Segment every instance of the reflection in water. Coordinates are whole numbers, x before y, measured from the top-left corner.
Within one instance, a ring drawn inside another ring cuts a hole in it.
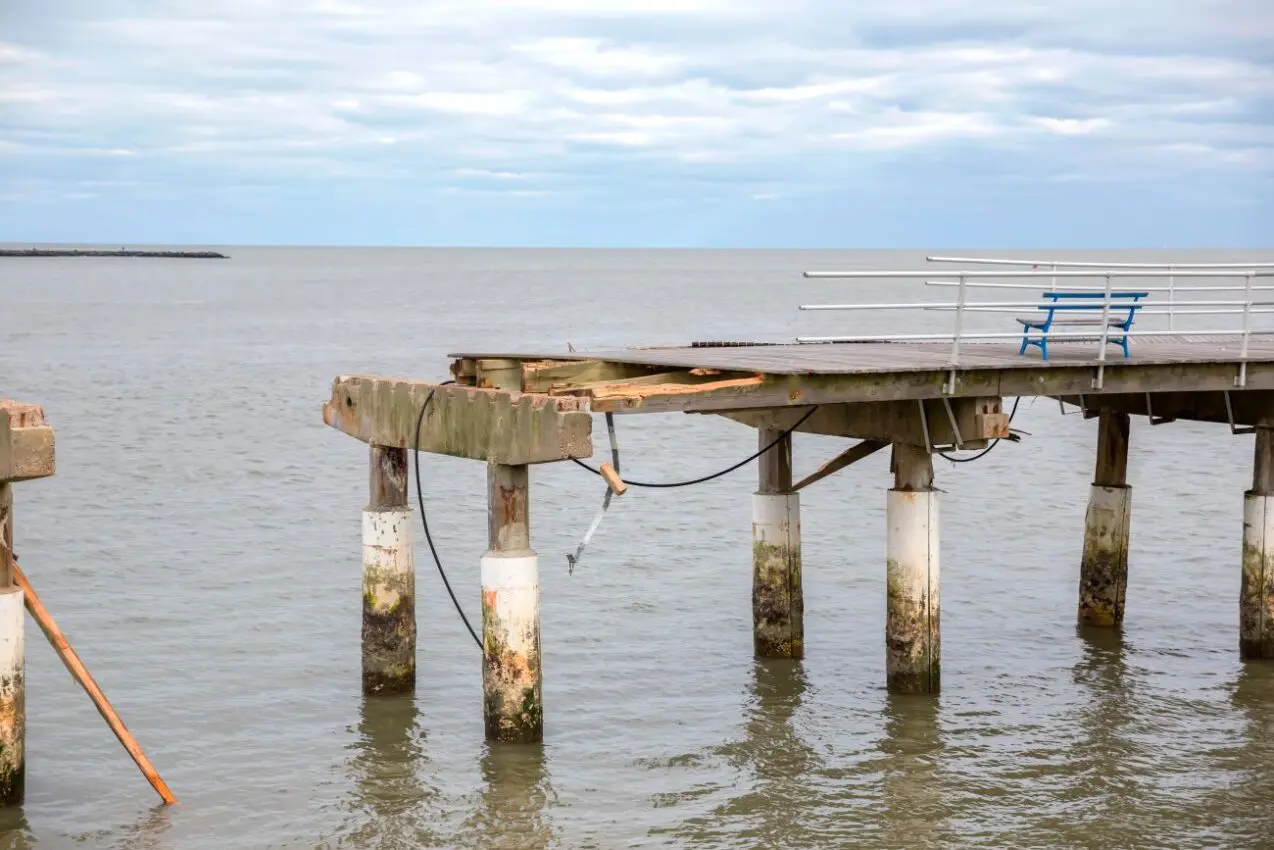
[[[484,784],[476,811],[466,820],[460,846],[515,850],[542,850],[554,843],[554,829],[544,818],[544,807],[554,796],[547,772],[543,745],[538,744],[487,746],[481,760],[481,770]]]
[[[36,847],[38,843],[32,834],[25,815],[25,810],[20,806],[0,808],[0,849],[5,850],[25,850]]]
[[[727,836],[757,847],[787,846],[818,847],[820,838],[811,831],[821,819],[813,814],[823,803],[808,782],[810,775],[821,768],[821,760],[799,735],[793,724],[793,716],[802,704],[808,683],[801,662],[757,660],[754,664],[743,739],[719,746],[714,752],[753,780],[745,791],[715,809],[711,818],[690,818],[675,830],[681,843],[716,847]]]
[[[1230,699],[1231,704],[1244,718],[1245,726],[1241,744],[1224,754],[1232,772],[1231,780],[1214,794],[1209,803],[1209,809],[1231,813],[1224,821],[1225,839],[1234,846],[1267,846],[1274,841],[1274,809],[1271,805],[1274,786],[1274,709],[1274,664],[1268,661],[1248,661],[1240,669]]]
[[[426,735],[419,725],[419,715],[413,696],[389,697],[382,696],[362,701],[358,740],[352,745],[356,752],[347,765],[353,781],[352,802],[357,820],[342,831],[341,846],[388,848],[434,846],[437,837],[432,833],[430,810],[437,795],[436,789],[427,786],[418,774],[426,759],[421,745]]]
[[[944,746],[938,722],[939,700],[926,695],[888,695],[885,705],[885,736],[878,745],[881,753],[887,757],[883,767],[882,790],[884,815],[881,819],[882,846],[891,847],[934,846],[940,843],[940,831],[945,822],[946,808],[938,768]]]
[[[1078,775],[1084,781],[1070,785],[1067,797],[1088,801],[1081,816],[1099,820],[1107,815],[1116,816],[1135,799],[1138,793],[1137,764],[1138,753],[1130,726],[1142,714],[1133,690],[1126,659],[1129,648],[1120,629],[1077,626],[1077,633],[1082,643],[1082,657],[1072,669],[1073,680],[1088,692],[1085,700],[1077,713],[1080,737],[1072,749],[1070,773]]]

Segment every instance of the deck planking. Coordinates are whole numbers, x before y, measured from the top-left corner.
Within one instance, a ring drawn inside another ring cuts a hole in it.
[[[914,372],[950,368],[951,348],[949,343],[867,342],[863,343],[821,343],[701,345],[583,351],[464,352],[448,355],[453,358],[535,360],[592,360],[678,369],[713,369],[781,375],[841,375]],[[1236,338],[1171,336],[1137,338],[1129,360],[1111,345],[1105,364],[1108,368],[1135,365],[1196,365],[1244,362]],[[1044,362],[1035,350],[1019,356],[1017,343],[966,343],[961,346],[958,369],[1024,369],[1094,367],[1100,365],[1093,342],[1050,342],[1050,361]],[[1253,336],[1246,359],[1250,363],[1274,363],[1274,339]]]

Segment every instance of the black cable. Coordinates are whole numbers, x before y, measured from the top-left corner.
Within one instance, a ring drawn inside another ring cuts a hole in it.
[[[649,488],[674,488],[704,483],[723,476],[739,469],[760,457],[788,437],[816,411],[818,406],[813,406],[797,422],[769,444],[747,458],[721,471],[695,479],[677,482],[658,482],[654,483],[623,479],[624,483],[630,486]],[[574,463],[596,475],[601,475],[601,471],[576,458],[570,458]]]
[[[944,452],[937,452],[944,458],[954,463],[965,463],[977,460],[989,453],[1002,440],[996,439],[988,446],[977,454],[969,457],[961,458],[955,457]],[[1010,414],[1009,423],[1011,424],[1016,414],[1021,397],[1019,396],[1015,400],[1012,410]]]
[[[451,599],[464,624],[480,650],[484,650],[483,643],[468,620],[452,589],[433,542],[427,521],[422,492],[419,457],[419,448],[420,434],[424,416],[436,390],[431,389],[420,409],[416,425],[413,447],[415,462],[415,480],[420,514],[429,548],[442,580]],[[449,380],[440,385],[451,385],[454,381]]]

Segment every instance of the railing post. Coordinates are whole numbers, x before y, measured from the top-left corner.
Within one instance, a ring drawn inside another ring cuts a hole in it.
[[[1169,274],[1168,323],[1170,331],[1175,330],[1175,275],[1171,273],[1174,271],[1174,266],[1170,264],[1168,268]]]
[[[1246,371],[1250,334],[1250,316],[1252,304],[1252,292],[1254,272],[1248,271],[1245,277],[1245,288],[1240,358],[1240,371],[1235,385],[1240,388],[1245,388],[1246,382]]]
[[[956,380],[956,368],[959,364],[959,351],[961,339],[967,288],[967,273],[961,272],[959,276],[959,282],[955,314],[955,322],[950,363],[950,373],[947,386],[945,390],[948,394],[954,393]]]

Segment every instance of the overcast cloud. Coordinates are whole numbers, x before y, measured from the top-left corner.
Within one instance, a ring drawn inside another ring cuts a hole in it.
[[[296,243],[893,246],[1269,245],[1274,205],[1274,3],[1264,0],[946,0],[851,3],[830,0],[443,0],[265,0],[48,2],[0,0],[0,241],[63,240]]]

